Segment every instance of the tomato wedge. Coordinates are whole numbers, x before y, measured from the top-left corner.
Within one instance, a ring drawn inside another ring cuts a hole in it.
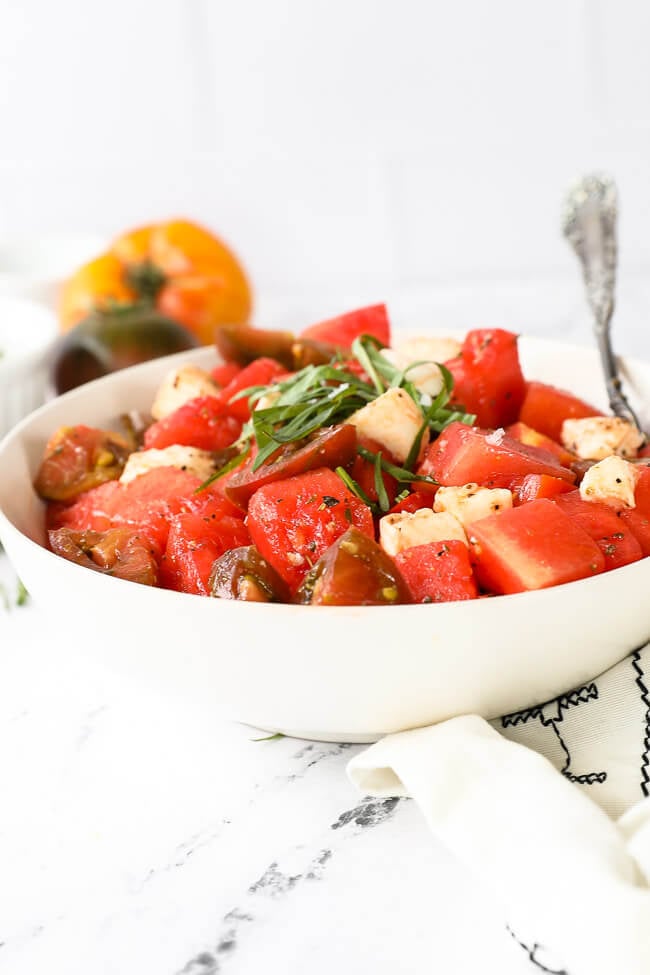
[[[71,501],[84,492],[106,482],[119,478],[132,448],[120,434],[80,425],[63,427],[56,431],[47,443],[44,456],[35,479],[34,488],[42,498],[59,501]]]
[[[251,602],[288,602],[290,598],[289,590],[279,575],[261,555],[254,545],[232,548],[217,559],[212,567],[209,579],[210,595],[216,598],[241,600]]]
[[[158,579],[158,571],[156,555],[147,536],[128,528],[113,528],[103,532],[77,532],[67,528],[49,531],[49,540],[52,551],[70,561],[87,568],[129,581],[151,586],[156,586]]]
[[[411,602],[410,592],[399,570],[393,561],[375,541],[357,529],[351,527],[335,543],[330,546],[305,578],[296,595],[296,601],[303,604],[348,606],[365,605],[393,605]]]
[[[250,498],[260,487],[278,480],[295,476],[320,467],[334,468],[338,466],[347,466],[354,458],[356,453],[357,437],[355,428],[348,424],[341,424],[326,429],[301,446],[290,444],[283,448],[277,456],[254,471],[252,460],[230,477],[224,489],[225,495],[242,510],[246,510]]]

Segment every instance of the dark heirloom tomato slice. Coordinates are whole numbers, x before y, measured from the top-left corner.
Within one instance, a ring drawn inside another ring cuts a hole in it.
[[[215,333],[215,342],[217,349],[226,361],[226,366],[217,367],[212,374],[220,385],[226,385],[220,377],[228,374],[222,370],[230,366],[239,367],[249,365],[258,358],[270,358],[277,361],[289,371],[297,370],[311,364],[318,365],[329,363],[337,355],[337,345],[303,337],[296,338],[291,332],[285,331],[259,329],[249,326],[235,326],[228,324],[218,326]]]
[[[312,437],[308,442],[301,441],[301,445],[289,444],[272,460],[260,466],[256,471],[252,470],[252,460],[231,476],[224,490],[226,496],[243,510],[246,509],[249,499],[260,487],[278,480],[295,476],[320,467],[334,468],[338,466],[347,466],[355,457],[357,442],[356,429],[348,424],[340,424],[326,429]]]
[[[375,541],[354,527],[347,530],[323,555],[306,576],[296,594],[296,602],[304,604],[323,605],[392,605],[412,602],[409,589],[394,562]]]
[[[157,562],[149,540],[145,535],[127,528],[114,528],[104,532],[77,532],[67,528],[49,531],[49,540],[52,551],[66,559],[84,567],[126,580],[152,586],[157,585],[158,575]]]
[[[43,459],[35,480],[35,489],[42,498],[58,501],[70,501],[82,493],[103,483],[120,477],[131,448],[126,439],[118,434],[81,425],[70,427],[61,427],[48,441]]]
[[[293,369],[297,371],[309,365],[323,365],[332,361],[339,351],[338,347],[329,343],[318,341],[303,337],[301,337],[295,340],[292,348],[293,364]]]
[[[217,598],[259,602],[288,602],[290,598],[289,589],[279,575],[261,555],[255,547],[251,545],[232,549],[217,559],[212,568],[209,583],[210,594]]]
[[[244,366],[261,357],[269,357],[279,362],[287,369],[293,369],[293,347],[294,339],[293,332],[261,329],[243,325],[224,324],[215,328],[215,343],[218,351],[227,362],[233,362]]]

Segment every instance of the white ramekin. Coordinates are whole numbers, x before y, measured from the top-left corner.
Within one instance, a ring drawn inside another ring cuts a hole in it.
[[[33,301],[0,296],[0,391],[0,437],[30,412],[44,403],[48,392],[51,349],[57,334],[56,318],[53,311]]]

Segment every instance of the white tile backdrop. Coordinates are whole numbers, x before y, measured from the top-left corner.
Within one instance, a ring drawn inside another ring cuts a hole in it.
[[[587,323],[576,266],[558,232],[560,199],[569,181],[586,169],[605,168],[616,176],[622,196],[618,345],[650,355],[650,56],[650,5],[642,0],[246,0],[22,0],[18,5],[3,1],[0,14],[0,237],[62,231],[111,233],[142,220],[176,214],[194,215],[220,231],[244,257],[260,294],[258,318],[292,325],[357,301],[389,298],[398,319],[460,325],[486,323],[587,338]]]

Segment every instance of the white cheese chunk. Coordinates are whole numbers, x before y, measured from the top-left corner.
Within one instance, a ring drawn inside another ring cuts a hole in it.
[[[443,380],[441,372],[436,363],[444,362],[459,355],[461,346],[456,340],[449,338],[422,337],[407,341],[395,347],[382,350],[382,355],[400,370],[406,369],[414,363],[422,363],[409,370],[407,377],[420,391],[435,397],[443,387]]]
[[[217,396],[220,390],[219,386],[215,383],[207,372],[193,365],[186,364],[175,369],[166,376],[156,394],[151,410],[152,417],[157,420],[169,415],[194,398],[202,396]]]
[[[639,471],[636,466],[617,456],[612,455],[593,465],[584,475],[580,485],[580,496],[587,501],[597,501],[618,507],[635,508],[635,490],[639,475]]]
[[[259,397],[254,406],[254,410],[261,410],[268,409],[275,405],[275,404],[282,394],[278,391],[272,391]]]
[[[353,414],[346,422],[356,427],[359,435],[372,439],[384,446],[399,463],[404,463],[423,422],[423,413],[404,389],[398,388],[391,388]],[[424,432],[420,452],[420,457],[426,448],[428,441],[428,432]]]
[[[120,479],[121,483],[127,483],[157,467],[174,467],[187,471],[197,477],[202,481],[207,479],[215,470],[212,455],[207,451],[192,447],[179,445],[173,445],[163,449],[150,449],[132,453],[128,458]]]
[[[467,545],[467,538],[462,525],[453,515],[446,513],[435,513],[429,508],[422,508],[413,513],[401,512],[385,515],[379,522],[380,545],[389,555],[393,556],[406,549],[423,544],[454,540],[458,540]]]
[[[633,423],[620,417],[596,416],[579,419],[568,419],[563,422],[561,437],[563,445],[583,459],[600,460],[615,454],[624,457],[636,457],[638,450],[644,442],[644,437]]]
[[[434,512],[446,512],[456,517],[462,525],[466,527],[473,522],[513,507],[513,493],[507,489],[492,489],[481,487],[475,483],[470,483],[463,486],[451,487],[440,487],[435,496],[433,508]]]

